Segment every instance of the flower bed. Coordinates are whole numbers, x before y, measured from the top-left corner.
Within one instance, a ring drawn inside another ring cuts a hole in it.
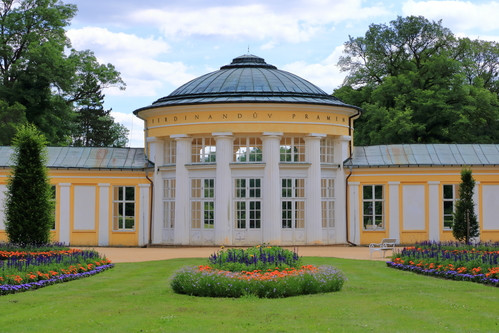
[[[65,248],[43,249],[39,252],[34,249],[25,250],[2,247],[0,250],[0,295],[35,289],[48,285],[90,276],[101,272],[114,266],[109,260],[103,258],[95,251],[85,251]]]
[[[499,243],[486,243],[471,245],[464,245],[457,243],[438,243],[424,242],[412,247],[406,247],[399,253],[394,254],[391,261],[386,263],[390,267],[422,274],[456,280],[471,281],[499,287]]]
[[[298,295],[340,291],[346,279],[342,273],[331,266],[324,266],[300,265],[301,260],[296,253],[277,247],[271,247],[257,246],[246,250],[236,249],[222,250],[208,258],[210,265],[203,265],[192,267],[185,267],[176,273],[171,281],[171,287],[177,293],[196,296],[219,297],[239,297],[247,295],[254,295],[258,297],[271,298],[287,297]]]

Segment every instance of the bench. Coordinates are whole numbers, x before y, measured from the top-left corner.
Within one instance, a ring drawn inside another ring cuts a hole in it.
[[[369,245],[370,253],[370,258],[372,258],[372,253],[376,251],[381,251],[383,254],[383,259],[385,256],[386,251],[391,250],[393,255],[393,252],[397,243],[397,239],[393,238],[385,238],[379,243],[372,243]]]

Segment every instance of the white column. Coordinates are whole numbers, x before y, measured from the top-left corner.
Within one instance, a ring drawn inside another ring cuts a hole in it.
[[[110,204],[110,184],[98,184],[99,192],[99,202],[98,225],[98,246],[105,246],[109,245],[109,228],[110,214],[109,210]]]
[[[350,136],[340,136],[335,140],[334,147],[334,163],[340,166],[336,171],[335,182],[335,227],[336,243],[341,244],[345,244],[347,241],[346,237],[347,223],[346,205],[346,178],[348,174],[345,171],[343,167],[343,163],[349,156],[349,146],[351,138]],[[348,228],[351,232],[352,225]],[[352,241],[350,235],[348,240]]]
[[[153,244],[158,244],[162,243],[163,221],[163,217],[164,213],[163,208],[162,201],[164,189],[164,184],[159,167],[164,164],[164,140],[154,137],[149,137],[147,140],[149,147],[150,154],[149,159],[156,164],[153,175],[154,190],[153,197],[155,197],[152,215],[152,238],[151,240]]]
[[[480,229],[480,219],[479,200],[479,189],[480,183],[479,181],[475,181],[475,185],[473,194],[474,210],[474,211],[476,215],[478,224]],[[472,240],[477,242],[480,241],[480,234],[479,236]]]
[[[388,210],[388,214],[390,223],[389,226],[389,238],[396,238],[400,242],[399,206],[400,199],[399,192],[400,182],[388,182],[388,191],[389,197]]]
[[[64,244],[69,245],[70,241],[70,232],[71,228],[70,223],[70,195],[71,183],[59,183],[60,191],[60,201],[59,199],[60,207],[60,219],[59,228],[60,226],[59,235],[59,242],[66,243]]]
[[[440,181],[428,181],[429,193],[428,197],[429,217],[429,241],[440,241],[440,231],[443,227],[443,221],[440,220],[439,215],[439,208],[442,203],[442,199],[439,194]]]
[[[176,187],[175,210],[174,243],[176,245],[188,245],[190,240],[190,194],[189,173],[185,165],[191,162],[191,156],[192,138],[185,135],[172,135],[171,137],[176,140]]]
[[[141,246],[147,245],[149,241],[149,225],[150,221],[149,217],[150,205],[150,184],[139,184],[139,195],[140,199],[139,214],[139,218],[138,241],[138,245]]]
[[[305,208],[305,217],[306,243],[310,245],[322,243],[321,196],[321,177],[320,154],[320,139],[326,135],[321,134],[311,134],[304,138],[305,142],[305,161],[311,163],[309,168],[305,186],[306,203]]]
[[[360,243],[360,211],[361,206],[359,202],[359,188],[360,182],[349,182],[349,241],[356,244]]]
[[[231,205],[232,182],[230,164],[232,162],[233,150],[233,141],[234,139],[231,132],[224,132],[222,133],[212,133],[216,142],[216,170],[215,193],[215,244],[220,245],[230,245],[232,242],[232,235],[231,210],[232,212]]]
[[[281,242],[281,207],[280,198],[281,186],[279,170],[280,152],[280,140],[283,133],[265,132],[262,137],[263,155],[263,160],[265,163],[263,185],[263,222],[262,226],[263,238],[264,243],[279,245]]]

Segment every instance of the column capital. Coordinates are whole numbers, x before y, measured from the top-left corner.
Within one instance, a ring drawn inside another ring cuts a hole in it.
[[[343,135],[341,137],[340,135],[337,139],[338,141],[349,142],[353,139],[352,138],[351,136]]]
[[[104,187],[108,187],[112,186],[108,183],[99,183],[98,186],[102,188]]]
[[[164,140],[162,138],[156,137],[147,137],[146,140],[146,142],[150,143],[159,142],[163,142]]]
[[[216,138],[217,137],[228,137],[233,135],[233,133],[231,132],[213,132],[212,135],[213,136]]]
[[[388,185],[400,185],[400,181],[390,181],[389,180]]]
[[[69,183],[59,183],[59,185],[58,183],[59,187],[69,187],[73,184]]]
[[[175,140],[178,141],[184,141],[191,142],[193,138],[191,136],[184,134],[174,134],[176,135],[171,135],[170,138]]]
[[[317,133],[309,133],[305,138],[309,137],[314,138],[323,138],[327,137],[327,134]]]
[[[283,136],[283,132],[264,132],[261,134],[265,137],[279,137]]]
[[[431,185],[439,185],[440,183],[440,181],[428,181],[428,184]]]

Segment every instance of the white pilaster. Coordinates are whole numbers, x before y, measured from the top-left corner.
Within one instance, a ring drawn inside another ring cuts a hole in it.
[[[263,242],[278,245],[281,243],[281,209],[280,196],[281,187],[279,170],[280,152],[280,142],[282,133],[273,133],[265,132],[262,137],[263,155],[263,160],[265,164],[263,184],[263,222],[262,226],[263,238]]]
[[[230,162],[232,161],[233,147],[233,140],[232,133],[228,132],[222,133],[212,133],[216,142],[216,170],[215,193],[216,202],[215,205],[215,244],[220,245],[230,245],[232,242],[232,225],[230,216],[231,206],[231,175]]]
[[[139,192],[140,202],[139,213],[139,217],[138,240],[138,245],[141,246],[147,245],[149,241],[149,225],[150,221],[149,217],[150,205],[150,184],[139,184]]]
[[[349,241],[356,244],[360,244],[360,217],[359,188],[360,182],[349,182]]]
[[[109,246],[109,232],[110,214],[109,210],[110,204],[110,184],[98,184],[99,196],[98,234],[98,246]]]
[[[334,163],[340,166],[336,171],[335,182],[335,227],[336,243],[341,244],[345,244],[347,241],[346,237],[347,223],[350,223],[347,221],[346,206],[346,175],[343,167],[343,163],[349,156],[349,146],[351,138],[350,136],[339,136],[334,143]],[[349,229],[351,233],[352,226],[350,224]],[[349,236],[349,240],[352,241],[351,236]]]
[[[305,142],[305,160],[311,164],[308,169],[308,173],[305,185],[306,202],[305,209],[305,218],[306,240],[307,244],[322,244],[321,195],[321,177],[320,154],[320,144],[321,138],[325,135],[311,135],[304,138]]]
[[[185,135],[173,135],[172,138],[176,140],[176,187],[175,210],[174,245],[189,245],[190,223],[190,194],[189,173],[185,165],[191,162],[191,158],[192,138]]]
[[[475,185],[473,194],[474,210],[474,211],[476,215],[479,226],[480,226],[480,219],[479,200],[479,191],[480,183],[479,181],[475,181]],[[477,242],[480,241],[480,234],[479,236],[472,240]]]
[[[164,140],[155,137],[151,137],[147,140],[148,142],[151,156],[149,156],[150,160],[155,163],[155,167],[153,175],[154,191],[153,195],[156,203],[153,207],[152,218],[152,237],[151,242],[154,244],[160,244],[162,241],[163,219],[164,212],[163,209],[162,201],[164,190],[164,182],[159,167],[164,164],[164,147],[165,143]]]
[[[388,182],[388,186],[389,202],[388,206],[389,228],[389,238],[396,238],[400,242],[399,207],[400,200],[399,193],[400,182]]]
[[[440,181],[428,181],[429,193],[428,197],[429,217],[429,241],[440,241],[440,231],[443,227],[443,221],[440,220],[439,215],[439,208],[442,203],[442,199],[439,194]]]
[[[59,199],[60,207],[60,219],[59,228],[60,226],[59,235],[59,242],[65,243],[66,245],[70,245],[70,232],[71,228],[70,223],[70,197],[71,183],[59,183],[60,191],[60,201]]]

